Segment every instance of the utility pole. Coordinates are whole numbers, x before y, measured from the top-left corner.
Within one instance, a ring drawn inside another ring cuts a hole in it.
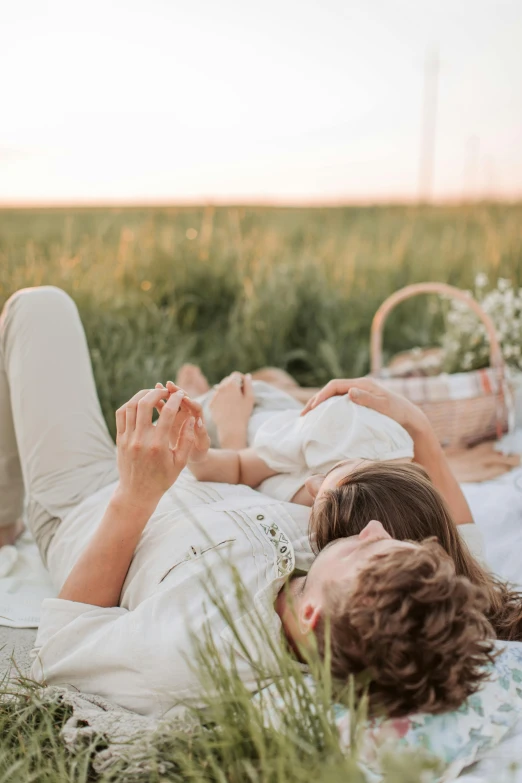
[[[493,155],[485,155],[483,160],[484,170],[484,197],[486,200],[491,201],[495,199],[495,163]]]
[[[438,50],[436,49],[426,56],[424,74],[421,142],[419,172],[419,201],[426,202],[432,200],[433,190],[435,151],[438,92],[439,70],[439,59]]]
[[[468,138],[466,149],[466,157],[464,171],[464,184],[463,201],[474,201],[479,199],[479,176],[480,154],[480,139],[476,134]]]

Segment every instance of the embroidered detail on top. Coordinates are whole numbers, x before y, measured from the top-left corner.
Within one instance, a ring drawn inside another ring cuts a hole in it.
[[[278,571],[278,576],[285,576],[293,571],[295,563],[295,558],[293,548],[291,543],[287,536],[276,523],[267,524],[263,522],[260,526],[273,546],[276,552],[276,563]],[[258,515],[257,520],[264,519],[264,515]]]

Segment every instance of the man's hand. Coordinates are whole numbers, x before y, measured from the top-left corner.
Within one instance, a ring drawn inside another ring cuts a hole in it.
[[[62,599],[111,608],[119,604],[122,587],[135,551],[143,531],[163,494],[172,486],[187,463],[195,438],[195,417],[180,414],[185,392],[180,390],[170,394],[165,387],[140,391],[116,412],[117,436],[117,457],[120,479],[101,521],[82,554],[75,564],[65,582],[59,595]],[[156,425],[151,421],[154,407],[160,414]],[[178,431],[176,442],[171,446],[171,433]]]
[[[156,427],[152,422],[153,411],[167,397],[167,392],[163,389],[143,390],[135,395],[124,405],[116,411],[117,439],[117,460],[120,479],[118,494],[137,507],[155,508],[163,494],[172,486],[187,463],[195,440],[195,421],[193,416],[185,417],[180,427],[175,426],[184,395],[181,390],[169,396],[161,410]],[[171,433],[177,429],[177,438],[173,447],[170,443]]]
[[[195,421],[194,432],[194,440],[188,461],[190,463],[196,463],[205,459],[210,445],[210,439],[204,423],[202,406],[184,394],[181,404],[179,412],[174,421],[170,435],[170,444],[172,448],[175,448],[180,432],[186,420],[192,417]],[[168,396],[175,394],[182,390],[171,381],[167,381],[166,386],[164,386],[160,383],[155,384],[157,389],[164,389]],[[158,405],[157,408],[160,413],[166,403],[162,400]]]

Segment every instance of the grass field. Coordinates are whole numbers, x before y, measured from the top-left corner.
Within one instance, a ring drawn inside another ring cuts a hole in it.
[[[172,377],[183,360],[199,361],[213,383],[232,369],[247,371],[266,364],[285,367],[304,384],[317,385],[336,375],[356,375],[367,372],[369,327],[376,308],[392,291],[415,281],[436,280],[470,288],[477,272],[487,272],[493,280],[502,275],[522,285],[522,205],[474,205],[454,207],[403,206],[326,208],[201,207],[0,210],[0,304],[20,286],[52,284],[65,288],[77,301],[85,324],[104,413],[113,432],[114,409],[137,389]],[[435,340],[441,328],[440,309],[436,300],[418,299],[405,304],[391,316],[384,341],[389,353]]]
[[[130,209],[0,210],[0,307],[9,295],[21,287],[48,284],[61,286],[76,299],[86,328],[101,404],[109,426],[114,434],[114,410],[138,389],[172,378],[182,361],[199,362],[213,383],[232,369],[247,371],[266,364],[284,367],[304,384],[319,385],[333,376],[356,375],[368,371],[368,338],[372,316],[383,299],[400,287],[416,281],[437,280],[469,288],[478,272],[510,278],[522,286],[522,204],[449,207],[394,207],[307,209],[225,207]],[[84,747],[72,758],[65,753],[57,733],[69,715],[60,704],[42,705],[38,694],[29,689],[25,699],[0,708],[0,782],[87,783],[94,781],[195,781],[275,783],[321,780],[333,783],[364,783],[352,757],[341,754],[322,687],[316,705],[304,704],[297,715],[288,702],[288,735],[265,728],[248,699],[224,676],[218,699],[208,704],[205,727],[191,736],[170,734],[151,748],[155,772],[132,777],[121,767],[99,778],[91,766],[93,747]],[[437,340],[442,325],[439,303],[422,299],[407,303],[390,318],[385,341],[389,353]],[[412,783],[431,779],[422,761],[398,758],[390,761],[389,783]]]

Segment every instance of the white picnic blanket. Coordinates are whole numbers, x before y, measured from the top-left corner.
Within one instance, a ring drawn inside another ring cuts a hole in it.
[[[497,746],[486,753],[481,759],[464,770],[457,778],[458,783],[522,783],[522,720],[516,725]]]
[[[472,511],[475,522],[483,534],[485,559],[489,567],[502,578],[522,587],[522,465],[496,479],[475,484],[469,483],[461,485]],[[499,451],[522,454],[522,428],[518,428],[514,433],[503,438],[496,447]]]
[[[15,546],[5,546],[0,548],[0,625],[15,628],[37,628],[39,623],[41,606],[44,599],[50,597],[56,597],[56,591],[52,584],[49,574],[43,564],[37,547],[30,533],[26,531],[17,542]]]

